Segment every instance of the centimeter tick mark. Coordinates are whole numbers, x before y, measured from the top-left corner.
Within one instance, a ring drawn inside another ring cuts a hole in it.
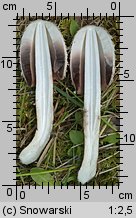
[[[16,18],[12,19],[15,20],[20,20],[18,16],[18,14],[17,12]]]
[[[50,190],[49,181],[48,184],[48,194],[50,194]]]
[[[7,123],[12,122],[18,122],[19,123],[21,121],[1,121],[4,122],[9,122]]]
[[[24,19],[24,7],[23,9],[23,21]]]
[[[127,79],[120,79],[115,81],[119,82],[121,81],[124,82],[133,82],[135,80],[131,79],[129,80]]]
[[[35,190],[36,188],[36,181],[34,184]]]
[[[113,181],[112,184],[112,193],[113,195],[114,188]]]
[[[55,4],[55,21],[56,19],[56,9],[57,11],[56,6],[56,1]]]
[[[82,19],[82,12],[81,14],[81,21]]]
[[[88,7],[87,9],[87,21],[88,19]]]
[[[80,184],[80,200],[82,200],[82,190],[81,181]]]
[[[17,180],[16,182],[16,186],[15,186],[16,188],[15,193],[15,197],[17,201],[18,189]]]

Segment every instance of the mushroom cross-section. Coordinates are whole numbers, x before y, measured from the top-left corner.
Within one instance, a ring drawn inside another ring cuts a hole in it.
[[[37,125],[37,129],[34,137],[28,146],[20,153],[19,158],[23,164],[29,164],[35,161],[39,156],[49,140],[52,129],[53,121],[53,78],[62,79],[65,77],[67,62],[67,56],[65,43],[62,35],[56,25],[51,22],[47,21],[38,20],[31,23],[26,29],[23,35],[21,42],[20,50],[21,54],[21,66],[23,74],[28,85],[32,86],[36,85],[36,105]]]
[[[84,154],[83,161],[80,169],[78,173],[78,180],[83,184],[87,182],[94,177],[96,173],[98,154],[99,139],[100,119],[101,95],[101,90],[105,90],[112,80],[113,76],[115,61],[114,46],[110,35],[101,27],[91,26],[87,26],[79,30],[75,36],[72,45],[70,59],[70,64],[71,78],[74,85],[76,89],[78,94],[84,94]]]

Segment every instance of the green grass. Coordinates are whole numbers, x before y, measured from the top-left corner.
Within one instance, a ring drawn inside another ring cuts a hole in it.
[[[83,127],[82,123],[83,117],[83,97],[75,94],[75,90],[71,83],[69,68],[68,66],[67,72],[67,76],[63,81],[54,83],[54,121],[52,133],[48,144],[38,160],[33,164],[26,166],[19,161],[17,161],[17,173],[18,185],[22,183],[26,186],[29,182],[32,186],[36,182],[40,185],[43,178],[44,182],[47,174],[51,184],[54,179],[58,185],[62,182],[65,186],[67,182],[71,185],[75,184],[78,185],[77,174],[81,164],[83,156],[84,146],[82,141],[78,144],[74,144],[70,136],[70,131],[77,131],[83,134]],[[88,183],[90,185],[94,184],[109,185],[118,183],[117,173],[119,158],[118,160],[119,155],[116,137],[118,137],[116,125],[118,121],[117,119],[118,115],[116,106],[120,104],[116,99],[118,95],[118,88],[116,87],[118,75],[117,69],[116,71],[113,82],[106,91],[102,93],[101,120],[98,167],[96,177]],[[18,86],[21,89],[16,93],[21,96],[16,98],[19,103],[16,105],[21,109],[17,111],[19,123],[19,126],[17,130],[18,135],[17,138],[21,141],[17,143],[18,148],[17,152],[20,153],[22,149],[28,145],[34,136],[36,128],[35,97],[35,89],[27,86],[21,75],[17,73],[21,77],[17,78]],[[115,44],[120,41],[118,35],[117,37],[119,27],[117,23],[116,24],[117,19],[114,20],[110,17],[106,20],[103,16],[101,20],[97,17],[93,20],[91,16],[87,21],[84,17],[82,21],[77,17],[77,23],[75,31],[70,27],[72,19],[68,20],[66,17],[61,21],[59,17],[55,22],[54,17],[50,19],[58,25],[63,35],[66,42],[68,55],[70,52],[70,48],[73,37],[77,29],[89,24],[97,25],[106,28],[108,32],[112,35]],[[17,34],[17,37],[21,36],[25,28],[30,22],[27,16],[24,21],[20,16],[20,21],[17,22],[21,25],[17,28],[22,32]],[[34,20],[35,16],[30,18]],[[120,51],[116,49],[117,54]]]

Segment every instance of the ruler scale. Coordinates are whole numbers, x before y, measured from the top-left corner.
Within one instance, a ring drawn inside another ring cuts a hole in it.
[[[134,52],[135,44],[135,3],[121,0],[111,1],[91,1],[85,0],[82,2],[71,1],[65,2],[60,0],[56,1],[17,1],[8,1],[1,0],[0,7],[1,40],[0,44],[1,48],[0,55],[1,79],[0,81],[1,85],[1,112],[0,116],[1,130],[1,143],[0,164],[1,168],[0,197],[1,217],[13,215],[20,217],[25,214],[26,217],[32,215],[37,214],[39,217],[43,215],[51,215],[50,208],[53,208],[52,216],[56,217],[68,215],[71,217],[81,217],[84,215],[99,217],[102,213],[104,217],[136,217],[135,176],[135,166],[136,162],[135,157],[136,152],[135,141],[136,128],[135,125],[135,96],[136,88],[135,83],[136,79],[135,68],[135,56]],[[109,16],[115,21],[115,18],[118,18],[117,24],[119,33],[118,36],[120,40],[116,45],[116,49],[117,65],[116,69],[119,73],[117,88],[119,88],[118,96],[115,100],[120,102],[117,106],[118,124],[119,141],[117,151],[119,152],[118,161],[119,168],[115,169],[118,173],[116,176],[118,180],[116,184],[107,185],[107,181],[104,186],[99,182],[97,186],[93,183],[91,186],[87,184],[83,186],[82,184],[65,185],[61,182],[59,186],[54,183],[53,187],[49,182],[47,186],[43,185],[39,186],[35,183],[32,187],[30,183],[26,186],[22,184],[18,185],[19,172],[15,170],[18,168],[16,161],[19,161],[16,143],[20,143],[19,134],[17,131],[19,123],[18,116],[15,112],[18,110],[16,97],[20,96],[16,93],[19,91],[17,78],[21,71],[19,67],[19,49],[21,36],[15,36],[21,32],[16,28],[20,26],[17,22],[21,19],[24,20],[26,16],[31,20],[32,16],[36,21],[39,16],[44,20],[45,15],[49,20],[53,17],[57,20],[57,17],[70,19],[72,16],[74,20],[79,16],[81,20],[98,17],[100,21],[104,16],[107,20]],[[28,211],[27,207],[32,207]],[[44,203],[46,201],[46,209]]]

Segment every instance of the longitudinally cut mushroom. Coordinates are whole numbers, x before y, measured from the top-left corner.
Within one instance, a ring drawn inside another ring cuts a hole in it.
[[[62,79],[65,77],[67,62],[67,56],[65,43],[62,35],[56,25],[51,22],[47,21],[38,20],[31,23],[26,29],[22,37],[20,51],[21,49],[21,65],[23,74],[28,85],[32,86],[36,86],[36,107],[37,125],[37,129],[34,137],[28,146],[21,152],[19,157],[22,163],[27,165],[37,160],[48,141],[52,130],[53,120],[53,78]]]
[[[84,94],[84,154],[83,161],[80,169],[78,173],[78,180],[83,184],[87,182],[93,178],[96,174],[98,154],[99,140],[100,119],[101,97],[101,90],[105,90],[112,80],[114,71],[115,59],[114,49],[114,45],[108,32],[101,27],[91,26],[86,26],[79,30],[75,36],[72,44],[70,60],[70,68],[72,81],[76,89],[78,94]]]

